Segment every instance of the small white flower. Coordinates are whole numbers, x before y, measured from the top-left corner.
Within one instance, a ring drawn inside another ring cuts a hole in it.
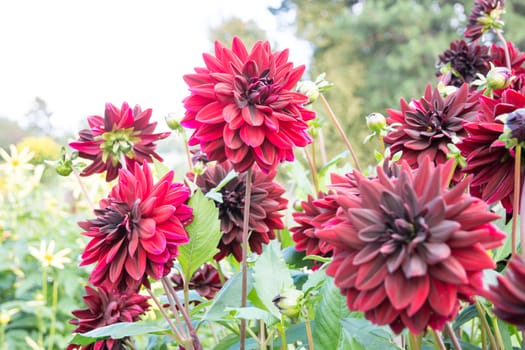
[[[17,148],[13,145],[10,145],[10,155],[4,149],[0,148],[0,155],[3,159],[4,163],[0,164],[0,167],[7,171],[31,170],[34,166],[28,162],[33,158],[34,154],[28,148],[24,148],[22,151],[18,152]]]
[[[47,267],[51,266],[59,269],[63,269],[65,263],[71,262],[70,258],[66,256],[72,251],[68,248],[63,249],[55,253],[54,251],[55,247],[55,241],[52,239],[46,247],[46,240],[40,241],[40,250],[33,247],[28,247],[30,253],[34,257],[41,263],[43,267]]]

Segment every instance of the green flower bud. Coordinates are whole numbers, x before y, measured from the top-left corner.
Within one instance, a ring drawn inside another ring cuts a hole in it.
[[[291,317],[295,317],[299,315],[301,308],[301,302],[303,297],[303,293],[299,290],[292,288],[294,289],[289,289],[280,294],[275,297],[272,301],[282,314]]]
[[[319,97],[320,93],[318,88],[316,84],[314,82],[310,81],[302,81],[298,83],[297,87],[297,91],[307,96],[309,100],[308,104],[309,103],[312,103],[316,101]]]
[[[180,123],[181,119],[182,118],[174,113],[169,113],[169,114],[165,116],[165,120],[168,127],[172,130],[178,132],[183,132],[184,128],[183,127]]]
[[[486,77],[487,84],[489,88],[498,90],[503,89],[509,86],[513,79],[513,77],[509,69],[505,67],[494,67],[491,63],[491,68]]]
[[[380,134],[382,130],[386,127],[386,118],[380,113],[370,113],[366,118],[366,123],[368,128],[372,131],[378,134]]]
[[[62,176],[69,176],[72,172],[73,170],[72,165],[72,161],[70,160],[65,160],[67,161],[61,160],[60,160],[56,166],[56,173]]]

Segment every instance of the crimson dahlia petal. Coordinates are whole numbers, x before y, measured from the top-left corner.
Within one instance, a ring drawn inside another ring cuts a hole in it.
[[[443,329],[444,323],[456,317],[460,300],[470,300],[482,283],[482,270],[496,267],[485,250],[501,245],[504,234],[491,221],[499,217],[489,211],[486,203],[465,193],[470,179],[459,182],[454,188],[448,190],[448,182],[453,166],[452,160],[436,167],[429,157],[425,157],[416,171],[403,161],[399,170],[386,172],[381,167],[377,168],[378,175],[374,178],[367,178],[354,170],[353,177],[347,177],[348,185],[346,189],[339,184],[333,187],[335,201],[340,207],[335,218],[325,224],[323,228],[316,232],[318,237],[334,247],[333,260],[327,268],[327,274],[335,278],[335,284],[347,298],[347,304],[350,310],[364,312],[366,318],[377,324],[388,325],[397,333],[408,327],[413,334],[421,334],[429,326],[435,329]]]
[[[192,218],[191,208],[184,204],[189,196],[189,189],[180,183],[173,183],[173,172],[168,173],[155,184],[148,163],[141,165],[135,164],[133,172],[125,169],[120,169],[118,182],[112,189],[108,197],[100,202],[100,209],[95,210],[96,218],[78,224],[85,230],[84,235],[92,238],[82,254],[82,265],[96,264],[89,280],[96,286],[107,285],[123,290],[130,288],[138,289],[142,283],[148,285],[148,277],[159,279],[169,273],[173,260],[178,254],[178,246],[189,242],[185,227]]]
[[[194,273],[189,282],[189,288],[195,290],[202,297],[212,300],[215,295],[222,287],[222,283],[217,269],[210,263],[205,263]],[[182,275],[178,273],[174,273],[171,277],[175,290],[182,290],[184,286],[184,283]]]
[[[203,54],[206,68],[195,68],[195,73],[184,76],[184,80],[189,85],[190,95],[183,100],[186,112],[181,125],[195,130],[189,141],[190,145],[200,144],[202,150],[210,160],[222,162],[227,159],[231,161],[235,170],[242,172],[248,169],[255,163],[266,173],[273,171],[281,161],[294,159],[293,146],[303,147],[312,141],[307,132],[307,121],[315,117],[315,113],[302,107],[308,103],[308,97],[292,90],[304,72],[305,66],[293,67],[292,63],[288,62],[288,50],[272,53],[269,42],[258,41],[249,53],[240,38],[234,37],[231,50],[219,43],[215,42],[215,55]]]
[[[285,190],[274,180],[276,172],[264,173],[255,165],[252,174],[251,201],[249,223],[249,243],[251,251],[258,254],[262,254],[262,244],[268,244],[270,240],[275,239],[275,230],[284,229],[282,210],[286,209],[288,201],[283,196]],[[218,208],[221,225],[222,237],[219,243],[219,251],[214,258],[218,261],[231,254],[240,262],[242,258],[242,252],[241,248],[244,213],[244,203],[247,177],[244,171],[230,181],[219,190],[222,196],[222,203],[216,202]],[[205,172],[197,177],[196,185],[206,194],[218,186],[234,167],[229,161],[213,166],[208,166]]]
[[[473,178],[470,188],[470,192],[490,204],[501,201],[508,214],[512,213],[512,204],[514,189],[514,150],[507,149],[505,143],[499,140],[500,135],[504,132],[504,124],[497,117],[525,107],[525,96],[511,89],[506,89],[500,99],[494,99],[484,96],[480,97],[480,108],[477,120],[467,122],[463,125],[468,135],[457,146],[466,160],[466,166],[461,170],[467,174],[472,174]],[[521,178],[523,183],[523,169]]]
[[[85,176],[106,171],[106,181],[111,181],[118,176],[118,170],[123,166],[119,163],[125,158],[127,167],[131,168],[136,161],[140,164],[147,162],[152,162],[154,158],[162,162],[161,157],[155,152],[156,146],[154,142],[167,137],[170,133],[153,133],[157,123],[149,123],[152,113],[151,109],[142,110],[138,104],[132,110],[125,101],[120,109],[107,102],[104,117],[99,116],[89,116],[88,121],[90,129],[84,129],[79,132],[79,141],[70,142],[69,146],[79,151],[79,156],[94,161],[84,169],[81,175]]]
[[[386,143],[390,144],[391,154],[402,151],[402,158],[413,168],[417,168],[425,158],[429,158],[436,164],[441,164],[447,161],[448,143],[454,143],[466,136],[462,123],[466,121],[474,121],[479,107],[477,92],[469,92],[468,84],[464,84],[453,93],[443,98],[437,89],[433,89],[428,84],[424,96],[418,100],[413,100],[409,103],[401,98],[401,110],[388,109],[388,124],[398,124],[395,130],[388,133],[384,139]]]
[[[72,333],[85,333],[98,328],[121,322],[136,322],[149,308],[148,297],[138,294],[134,291],[127,291],[121,292],[103,287],[96,289],[89,286],[85,286],[86,294],[83,298],[88,308],[86,309],[76,310],[72,312],[76,319],[71,320],[70,323],[77,326]],[[71,344],[66,348],[69,350],[79,349],[84,350],[121,350],[125,349],[121,339],[110,339],[98,341],[92,344],[85,346]]]

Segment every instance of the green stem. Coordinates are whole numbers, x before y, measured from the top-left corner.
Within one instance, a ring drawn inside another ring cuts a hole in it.
[[[314,344],[312,330],[310,322],[311,321],[307,319],[305,322],[307,336],[309,348],[309,350],[314,350]]]
[[[189,170],[190,172],[193,171],[193,164],[191,158],[191,153],[189,149],[187,135],[186,137],[185,131],[182,131],[183,141],[185,149],[186,156],[188,164]]]
[[[493,350],[497,350],[499,349],[497,345],[496,341],[492,332],[490,329],[488,322],[485,316],[485,311],[478,299],[476,299],[475,304],[476,310],[478,311],[479,317],[481,321],[482,328],[485,329],[486,333],[488,336],[490,347]]]
[[[513,205],[512,228],[511,238],[512,250],[512,255],[517,255],[517,224],[519,212],[520,190],[520,178],[521,156],[521,146],[517,145],[515,148],[514,177],[514,182]]]
[[[505,349],[505,348],[500,330],[499,328],[498,321],[497,317],[493,317],[492,319],[496,341],[500,349]]]
[[[260,348],[263,349],[266,345],[265,325],[265,324],[263,320],[259,320],[259,325],[260,331],[259,329],[260,341],[259,339]]]
[[[336,129],[342,138],[353,159],[357,170],[361,172],[361,168],[356,154],[353,149],[350,142],[343,129],[335,114],[323,94],[320,94],[320,97],[323,103],[323,104],[336,128]]]
[[[174,325],[172,320],[171,319],[167,314],[163,307],[151,289],[147,288],[146,289],[148,293],[151,297],[154,302],[164,318],[168,323],[173,333],[174,337],[178,343],[182,343],[187,339],[187,335],[181,333],[181,331],[183,332],[184,330],[179,331],[179,329]]]
[[[52,311],[51,318],[50,331],[49,338],[48,340],[49,344],[48,346],[49,350],[53,350],[55,333],[56,331],[56,318],[57,314],[58,296],[58,287],[59,285],[57,280],[56,277],[53,281],[52,298],[52,305],[51,303]]]
[[[317,170],[315,166],[315,163],[312,156],[310,156],[310,154],[306,148],[304,148],[304,151],[307,162],[309,166],[311,175],[312,175],[312,179],[316,197],[319,192],[319,187]]]
[[[408,339],[409,345],[411,350],[420,350],[419,337],[416,337],[412,332],[408,332]]]
[[[5,326],[3,322],[0,322],[0,344],[2,348],[0,349],[5,350],[7,350],[7,345],[5,341],[5,332],[6,324]]]
[[[456,335],[452,327],[448,321],[445,325],[448,335],[450,338],[456,350],[462,350],[462,348]]]
[[[286,335],[285,324],[284,315],[281,314],[281,321],[279,326],[279,330],[281,335],[281,349],[283,350],[287,350],[287,344]]]
[[[435,341],[436,348],[440,350],[446,350],[446,347],[441,338],[439,334],[435,330],[431,328],[431,331]]]
[[[328,162],[328,160],[326,152],[325,140],[323,130],[320,128],[318,131],[319,147],[322,164],[327,164]]]
[[[247,271],[248,242],[249,220],[250,216],[251,198],[252,176],[252,168],[250,167],[246,173],[246,182],[244,206],[243,228],[242,237],[242,272],[241,307],[246,307],[247,303],[248,272]],[[246,319],[241,319],[240,332],[240,350],[245,350],[246,328]]]
[[[379,134],[378,138],[379,140],[381,151],[381,153],[384,157],[385,151],[385,146],[384,139],[383,135]]]

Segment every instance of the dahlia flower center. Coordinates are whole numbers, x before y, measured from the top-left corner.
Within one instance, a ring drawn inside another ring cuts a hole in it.
[[[274,83],[272,78],[268,76],[270,70],[266,70],[259,76],[248,77],[244,76],[236,76],[237,88],[240,96],[236,101],[239,108],[242,108],[251,105],[266,105],[275,102],[278,98],[278,94],[280,87]]]
[[[100,148],[102,151],[102,161],[107,162],[108,158],[111,158],[114,167],[119,163],[121,156],[125,156],[129,158],[134,158],[134,153],[133,148],[134,144],[140,141],[140,139],[134,135],[134,128],[128,128],[126,129],[120,129],[104,133],[99,137],[104,141],[100,144]]]
[[[235,191],[231,191],[227,190],[223,192],[223,205],[226,207],[230,208],[239,209],[241,208],[244,201],[243,198],[244,196],[239,193]]]
[[[435,132],[436,131],[440,131],[442,126],[442,119],[440,115],[436,112],[434,111],[429,111],[427,118],[428,122],[427,123],[426,130],[429,131]]]
[[[387,233],[389,237],[386,245],[394,244],[397,246],[406,246],[411,253],[418,245],[426,240],[428,233],[428,229],[423,218],[417,218],[415,223],[410,222],[403,218],[397,218],[387,224]]]
[[[119,305],[117,301],[111,301],[107,306],[105,310],[104,311],[104,315],[103,319],[106,321],[106,325],[108,325],[116,323],[119,321],[120,314],[119,313]]]

